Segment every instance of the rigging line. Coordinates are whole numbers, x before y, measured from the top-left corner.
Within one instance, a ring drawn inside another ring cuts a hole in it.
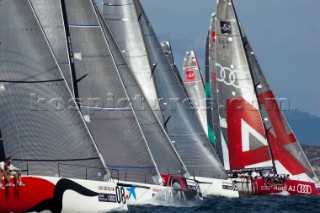
[[[171,114],[166,120],[164,124],[164,128],[166,129],[167,124],[169,121],[171,117]]]
[[[0,80],[1,83],[44,83],[53,82],[57,82],[64,81],[64,79],[54,79],[50,80],[46,80],[30,81],[26,81],[20,80],[22,81],[8,80]]]
[[[86,77],[88,74],[86,74],[84,75],[78,79],[74,82],[76,84]]]

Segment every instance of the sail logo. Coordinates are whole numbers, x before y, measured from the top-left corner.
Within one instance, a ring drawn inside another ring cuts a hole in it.
[[[224,67],[221,65],[217,63],[216,66],[220,68],[219,74],[218,72],[220,78],[217,78],[218,81],[222,82],[227,85],[230,86],[232,86],[236,88],[241,88],[241,87],[237,81],[238,76],[241,76],[241,72],[236,70],[232,70],[232,69],[228,67]]]
[[[195,79],[195,75],[194,71],[186,71],[186,76],[188,80],[194,80]]]
[[[212,41],[213,43],[216,42],[216,32],[214,31],[212,31],[211,34]]]
[[[220,25],[221,33],[224,34],[230,34],[228,35],[232,34],[232,29],[231,22],[227,21],[220,21]]]

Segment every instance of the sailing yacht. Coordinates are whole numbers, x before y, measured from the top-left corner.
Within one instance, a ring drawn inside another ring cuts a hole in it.
[[[175,148],[186,167],[188,171],[199,183],[201,191],[204,195],[220,195],[233,197],[238,196],[238,192],[234,191],[232,184],[227,178],[225,171],[204,131],[201,126],[199,121],[189,101],[180,77],[170,65],[148,18],[139,1],[133,0],[139,19],[140,27],[143,33],[145,45],[146,46],[150,65],[153,71],[153,75],[158,95],[161,101],[160,105],[164,119],[164,126]]]
[[[20,168],[23,174],[22,179],[26,186],[15,185],[0,191],[0,212],[41,212],[45,211],[58,212],[105,212],[127,209],[125,195],[123,194],[124,188],[116,183],[103,181],[103,176],[111,174],[106,167],[82,117],[78,110],[71,110],[76,109],[77,105],[60,68],[37,17],[33,6],[36,1],[4,0],[0,3],[0,59],[0,128],[1,136],[0,145],[1,161],[9,156],[13,156],[15,165]],[[13,178],[10,183],[14,183]]]
[[[154,204],[169,205],[175,205],[174,199],[176,194],[184,194],[198,196],[198,190],[195,185],[190,187],[186,184],[177,190],[173,190],[168,183],[164,185],[154,158],[155,154],[150,151],[152,144],[147,143],[150,137],[155,137],[154,142],[161,141],[165,135],[161,133],[160,125],[149,107],[148,103],[143,104],[145,98],[132,73],[122,55],[108,27],[104,22],[96,3],[90,0],[65,0],[62,6],[62,13],[65,24],[65,30],[68,44],[69,60],[71,68],[75,98],[79,100],[81,112],[108,168],[116,174],[113,178],[119,180],[118,185],[124,186],[128,205]],[[170,158],[172,153],[158,142],[158,156],[162,150],[168,156],[167,160],[173,158],[172,164],[165,167],[168,171],[172,170],[176,173],[183,172],[183,164],[175,157]]]
[[[133,101],[138,102],[144,104],[131,104],[135,113],[137,121],[145,138],[146,142],[163,180],[163,185],[173,187],[180,191],[186,199],[202,199],[199,190],[198,185],[195,181],[191,179],[187,169],[174,148],[159,119],[157,113],[154,113],[155,109],[151,107],[145,94],[146,88],[139,85],[138,77],[142,74],[144,80],[146,76],[142,71],[137,73],[130,69],[127,62],[132,68],[142,64],[135,65],[136,61],[132,59],[137,58],[136,54],[138,54],[139,60],[143,64],[146,57],[142,48],[133,52],[131,46],[131,40],[122,36],[121,29],[127,29],[128,25],[132,24],[134,25],[137,19],[131,18],[134,5],[128,1],[125,2],[103,1],[103,16],[105,24],[101,16],[101,22],[109,41],[110,47],[114,54],[116,64],[122,65],[118,69],[124,85],[127,90],[128,98]],[[137,40],[134,41],[134,45],[139,45],[143,47],[143,37],[139,41],[140,28],[132,28],[132,34]],[[119,48],[125,53],[126,59],[121,55]],[[148,75],[148,79],[153,80],[152,75]],[[116,35],[113,38],[112,34]],[[153,98],[158,101],[156,97]]]
[[[258,63],[254,52],[239,22],[232,0],[218,0],[217,5],[217,14],[212,21],[213,25],[210,42],[215,44],[216,50],[209,53],[215,64],[210,71],[215,73],[216,92],[218,97],[221,139],[221,148],[218,152],[222,153],[221,159],[229,173],[238,183],[238,188],[242,193],[255,194],[264,194],[285,193],[293,195],[319,195],[318,179],[314,172],[299,143],[283,114],[267,81]]]

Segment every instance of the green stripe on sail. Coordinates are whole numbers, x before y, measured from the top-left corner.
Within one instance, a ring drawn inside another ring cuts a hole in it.
[[[211,96],[211,88],[210,90],[211,87],[210,82],[208,82],[205,84],[205,88],[206,98],[210,98]]]
[[[210,118],[209,120],[207,115],[207,124],[208,134],[208,138],[213,145],[215,145],[216,144],[215,139],[214,130],[213,132],[212,126],[212,122]],[[205,88],[206,98],[210,98],[211,96],[211,87],[210,82],[208,82],[205,84]]]
[[[213,130],[210,126],[209,124],[208,127],[208,139],[209,139],[211,143],[215,145],[216,144],[215,139],[214,131]]]

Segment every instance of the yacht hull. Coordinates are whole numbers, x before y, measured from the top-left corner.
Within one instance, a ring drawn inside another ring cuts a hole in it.
[[[22,179],[26,186],[5,187],[5,189],[0,189],[0,206],[1,204],[0,212],[40,212],[44,211],[59,212],[105,212],[123,210],[127,210],[126,200],[121,195],[123,188],[115,183],[96,181],[51,177],[29,176],[23,176]],[[10,183],[14,182],[13,177]],[[116,193],[120,191],[120,195]]]
[[[197,177],[196,175],[195,179],[200,182],[199,183],[200,189],[203,196],[218,196],[231,197],[229,198],[235,197],[239,197],[239,194],[234,187],[232,181],[228,180],[218,179],[202,177]]]
[[[233,180],[237,181],[237,188],[240,194],[243,195],[269,195],[273,194],[286,195],[320,195],[320,185],[317,184],[313,182],[309,182],[297,180],[287,180],[283,183],[271,183],[267,182],[262,178],[257,178],[252,181],[245,181],[239,178]]]

